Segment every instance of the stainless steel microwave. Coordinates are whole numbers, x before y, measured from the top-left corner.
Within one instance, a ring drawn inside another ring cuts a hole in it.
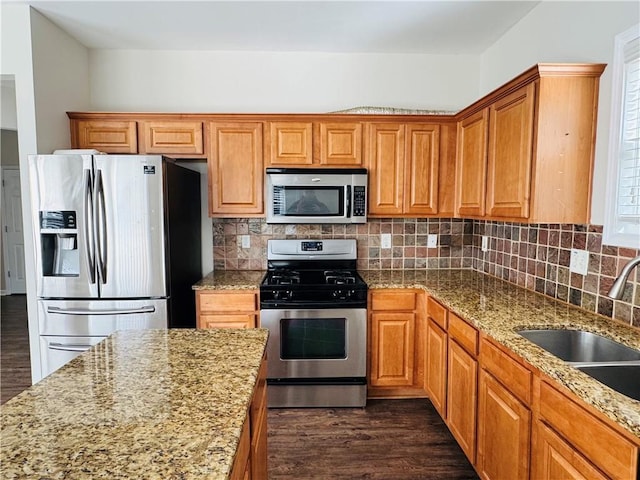
[[[286,223],[291,224],[300,223],[333,224],[366,223],[367,209],[367,171],[363,168],[332,168],[328,169],[308,168],[266,168],[265,204],[267,208],[266,219],[268,223]]]

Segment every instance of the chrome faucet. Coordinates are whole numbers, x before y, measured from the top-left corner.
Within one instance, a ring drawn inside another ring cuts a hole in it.
[[[626,282],[633,268],[640,264],[640,256],[637,256],[626,264],[620,274],[614,282],[611,288],[607,294],[607,296],[613,299],[618,299],[618,300],[622,298]]]

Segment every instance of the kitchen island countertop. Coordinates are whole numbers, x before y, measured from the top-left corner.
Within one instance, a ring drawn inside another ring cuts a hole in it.
[[[118,479],[144,478],[225,479],[229,476],[256,382],[268,335],[265,329],[238,329],[186,330],[119,331],[0,407],[2,447],[0,451],[2,478],[36,478],[59,479],[69,478]]]

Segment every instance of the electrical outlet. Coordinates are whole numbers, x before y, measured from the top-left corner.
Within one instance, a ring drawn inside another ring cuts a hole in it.
[[[381,233],[381,248],[386,249],[390,249],[391,247],[391,234],[387,233],[383,233],[382,235]]]
[[[427,239],[427,248],[436,248],[437,246],[437,234],[428,234]]]
[[[489,241],[488,236],[482,236],[482,241],[481,248],[482,252],[486,252],[489,250],[488,243],[489,245]]]
[[[241,235],[241,244],[242,248],[246,249],[250,248],[250,236],[248,235]]]
[[[571,249],[570,266],[570,272],[574,272],[583,275],[587,275],[588,270],[589,256],[589,252],[585,250]]]

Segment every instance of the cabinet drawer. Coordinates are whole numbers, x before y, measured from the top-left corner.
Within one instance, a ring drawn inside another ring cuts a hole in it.
[[[635,478],[638,456],[638,449],[631,443],[589,413],[568,397],[543,381],[540,385],[540,416],[570,442],[598,467],[613,478]]]
[[[256,328],[256,315],[252,314],[233,314],[200,314],[197,321],[198,328]]]
[[[451,338],[455,339],[457,343],[474,356],[478,354],[478,331],[472,326],[453,313],[449,314],[449,323],[448,332]]]
[[[237,312],[241,311],[248,312],[253,312],[257,310],[257,297],[256,293],[252,292],[231,293],[217,292],[215,293],[198,293],[198,305],[197,307],[200,312],[212,312],[216,313],[223,312]]]
[[[416,302],[416,292],[412,291],[400,291],[378,291],[372,292],[372,309],[377,311],[384,310],[390,310],[394,311],[407,310],[411,311],[415,310]]]
[[[531,404],[532,386],[532,373],[526,368],[513,359],[491,343],[485,339],[482,339],[481,346],[480,359],[482,367],[486,369],[513,393],[517,398],[528,406]]]
[[[430,296],[427,300],[427,312],[429,317],[436,323],[441,327],[446,330],[447,328],[447,309],[441,305],[436,301],[432,298]]]

